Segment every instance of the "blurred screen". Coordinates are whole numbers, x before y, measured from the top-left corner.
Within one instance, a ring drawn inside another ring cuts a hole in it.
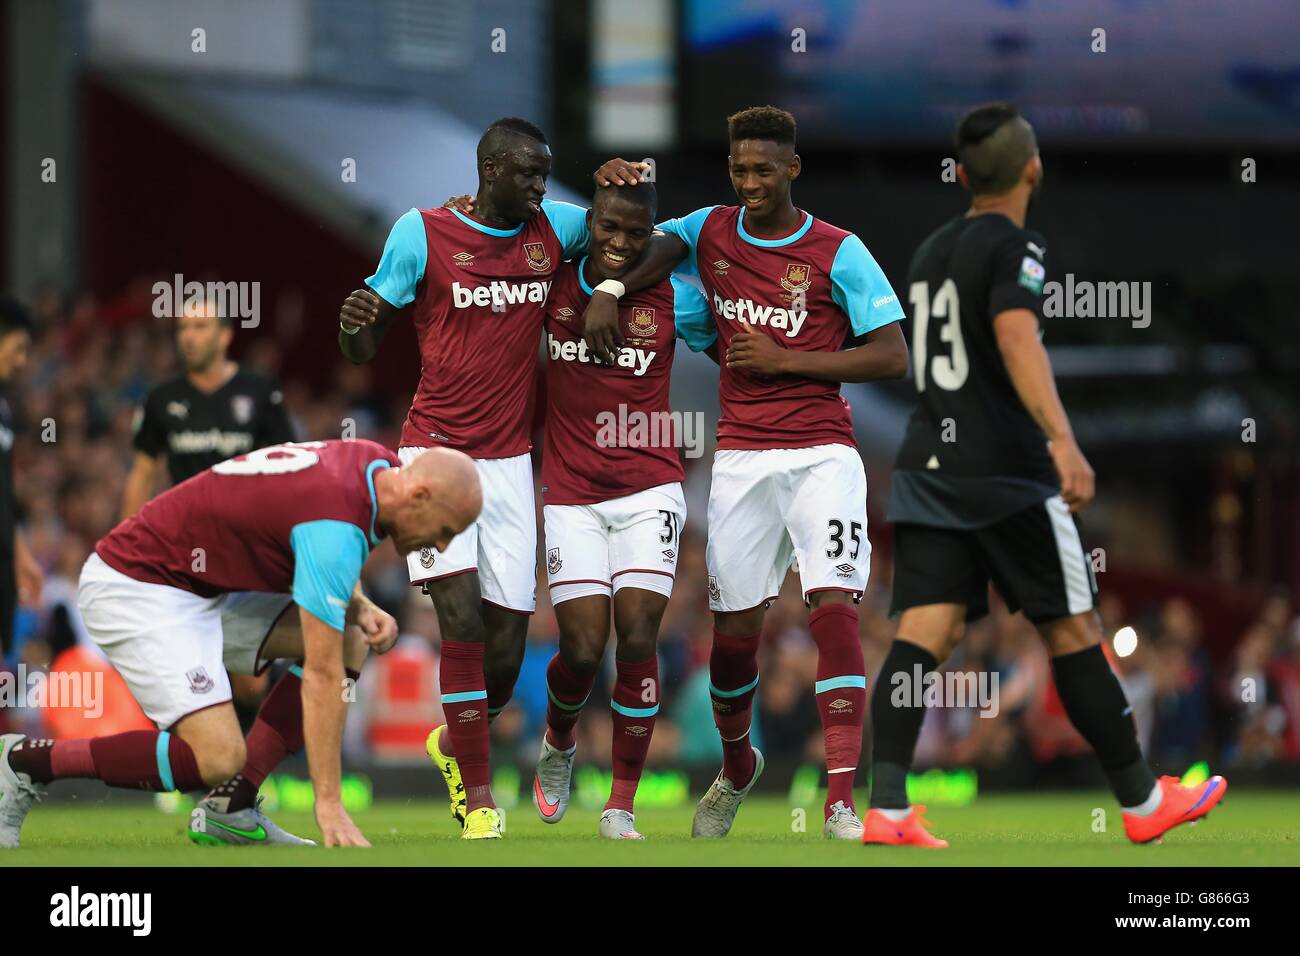
[[[849,144],[947,139],[958,116],[971,105],[993,99],[1011,100],[1028,115],[1043,139],[1153,143],[1197,140],[1213,143],[1292,142],[1300,138],[1300,6],[1288,0],[1106,0],[1084,4],[1034,0],[684,0],[682,52],[682,124],[687,140],[713,142],[723,133],[723,116],[746,106],[771,102],[797,114],[801,141]]]

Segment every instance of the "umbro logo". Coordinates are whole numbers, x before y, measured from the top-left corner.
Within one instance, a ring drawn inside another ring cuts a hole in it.
[[[843,698],[838,698],[830,702],[828,710],[833,713],[842,713],[852,709],[852,702]]]
[[[836,570],[844,577],[848,577],[856,570],[854,565],[845,563],[836,566]]]
[[[575,311],[567,307],[561,307],[556,310],[556,314],[560,319],[565,320],[571,318],[576,314]]]
[[[463,266],[466,265],[474,259],[474,255],[462,251],[452,256],[452,259],[458,264]]]
[[[723,259],[719,259],[712,263],[713,268],[719,273],[722,274],[726,272],[730,267],[730,263]]]
[[[666,561],[670,561],[674,560],[676,556],[674,551],[671,549],[665,549],[662,553]]]
[[[457,716],[463,722],[470,721],[479,716],[480,711],[476,709],[469,709],[459,713]]]
[[[648,728],[642,725],[633,725],[625,728],[627,734],[638,737],[645,736],[648,731]]]

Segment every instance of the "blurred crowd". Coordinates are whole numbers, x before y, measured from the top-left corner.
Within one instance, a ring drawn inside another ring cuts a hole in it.
[[[80,568],[98,538],[115,526],[120,509],[136,410],[150,386],[178,371],[171,321],[101,306],[88,296],[70,301],[51,288],[32,301],[37,330],[27,371],[7,394],[19,425],[15,454],[15,489],[30,548],[47,573],[41,606],[21,609],[14,648],[3,667],[48,668],[63,652],[92,653],[76,616],[75,593]],[[1300,624],[1286,595],[1273,596],[1233,646],[1231,658],[1211,668],[1197,611],[1181,598],[1153,608],[1126,608],[1103,594],[1101,609],[1106,635],[1133,625],[1137,644],[1110,654],[1130,699],[1144,748],[1160,772],[1180,773],[1197,760],[1210,759],[1218,768],[1300,762]],[[997,715],[982,716],[978,702],[930,711],[917,752],[917,767],[979,767],[1028,785],[1091,763],[1084,742],[1069,724],[1051,683],[1050,661],[1030,624],[994,602],[992,614],[974,625],[945,671],[997,675]],[[438,627],[429,599],[407,584],[405,563],[387,545],[375,551],[364,575],[366,591],[397,616],[404,636],[392,653],[372,661],[363,676],[345,744],[353,761],[422,761],[424,733],[442,718],[437,695]],[[693,517],[682,537],[676,589],[664,618],[660,642],[663,705],[649,758],[652,766],[718,763],[721,751],[711,714],[707,667],[713,623],[708,612],[699,490],[707,487],[707,458],[690,463]],[[817,658],[793,576],[766,618],[754,736],[770,761],[821,764],[821,735],[813,692]],[[322,394],[295,380],[281,382],[299,440],[340,437],[346,428],[393,446],[405,409],[404,401],[379,398],[367,369],[340,361],[330,389]],[[534,760],[547,704],[543,673],[556,645],[557,631],[542,575],[524,666],[512,704],[492,728],[499,753]],[[889,557],[878,548],[859,616],[870,687],[894,634],[888,613]],[[611,723],[599,689],[579,724],[580,753],[592,763],[608,762]],[[236,353],[241,362],[273,378],[280,374],[280,350],[272,337],[259,337]],[[0,723],[38,732],[49,729],[39,712],[0,709]],[[243,711],[252,713],[268,678],[236,685]],[[604,687],[613,677],[610,653]]]

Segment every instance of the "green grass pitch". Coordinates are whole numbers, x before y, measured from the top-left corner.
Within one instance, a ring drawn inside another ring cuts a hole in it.
[[[984,795],[965,808],[932,808],[928,814],[934,833],[949,840],[953,848],[941,851],[831,843],[821,838],[820,806],[809,808],[806,832],[795,832],[792,808],[784,798],[752,797],[742,808],[731,835],[725,841],[693,841],[688,837],[693,806],[638,812],[638,828],[649,838],[643,843],[616,843],[596,837],[598,811],[573,807],[559,825],[544,825],[526,801],[507,814],[507,832],[503,841],[462,842],[444,800],[383,800],[353,817],[374,846],[368,850],[325,850],[316,848],[202,847],[191,845],[183,834],[185,817],[164,815],[147,803],[100,802],[36,806],[24,825],[22,849],[3,852],[3,864],[44,866],[373,865],[615,866],[620,865],[737,866],[793,865],[876,866],[951,865],[1108,866],[1300,866],[1300,793],[1259,790],[1229,793],[1222,805],[1197,826],[1177,828],[1159,846],[1129,846],[1118,810],[1104,793]],[[301,836],[319,836],[309,814],[285,813],[272,817]],[[1094,807],[1106,810],[1106,832],[1094,832]]]

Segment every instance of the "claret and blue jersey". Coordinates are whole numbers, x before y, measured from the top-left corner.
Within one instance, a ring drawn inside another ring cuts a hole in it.
[[[373,441],[332,441],[279,444],[230,459],[159,495],[98,543],[95,551],[111,567],[136,580],[179,588],[206,597],[245,591],[292,594],[294,602],[328,624],[342,631],[348,605],[370,551],[381,543],[374,482],[377,471],[398,465],[397,455]]]
[[[843,348],[847,341],[904,318],[902,306],[879,266],[857,236],[803,213],[802,225],[787,237],[766,240],[752,235],[745,229],[744,210],[736,206],[713,206],[659,224],[658,228],[681,239],[691,251],[678,270],[699,277],[705,291],[722,356],[743,322],[772,337],[786,348],[808,351],[834,351]],[[851,416],[837,383],[788,376],[768,377],[728,368],[723,361],[720,376],[721,415],[717,443],[723,449],[798,448],[830,443],[854,444]],[[686,338],[707,334],[704,329],[683,332]]]
[[[591,241],[584,207],[544,199],[539,215],[510,229],[493,228],[451,208],[411,210],[399,218],[389,235],[378,268],[365,283],[394,308],[411,307],[421,353],[421,378],[400,438],[403,447],[449,446],[478,458],[507,458],[530,451],[528,406],[532,397],[543,314],[559,264],[584,253]]]
[[[697,352],[708,348],[716,338],[706,301],[700,290],[676,275],[623,297],[618,304],[619,328],[624,340],[614,368],[604,368],[582,340],[582,315],[593,291],[583,275],[584,259],[562,266],[547,306],[546,329],[547,375],[547,408],[542,490],[547,504],[588,504],[618,498],[683,478],[676,425],[671,418],[670,379],[677,337]],[[645,438],[636,439],[637,427],[647,431]]]

